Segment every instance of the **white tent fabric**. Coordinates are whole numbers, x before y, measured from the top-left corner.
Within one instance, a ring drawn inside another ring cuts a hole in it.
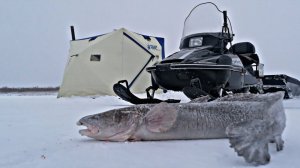
[[[157,62],[162,60],[164,56],[164,39],[159,37],[148,36],[135,33],[122,28],[110,33],[93,37],[71,41],[68,61],[66,66],[62,83],[57,97],[82,96],[105,95],[114,95],[113,88],[112,90],[113,84],[121,80],[128,80],[128,82],[132,82],[135,77],[146,64],[149,61],[148,67]],[[134,83],[130,89],[134,93],[144,92],[147,87],[151,85],[151,77],[149,73],[144,70]]]

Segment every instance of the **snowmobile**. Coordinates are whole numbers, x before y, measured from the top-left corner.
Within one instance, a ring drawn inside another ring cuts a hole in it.
[[[146,89],[147,94],[147,98],[141,99],[132,94],[126,80],[120,81],[112,87],[116,94],[123,99],[134,104],[153,103],[158,103],[164,101],[172,103],[181,101],[179,100],[160,100],[154,98],[154,92],[159,88],[164,90],[183,91],[184,94],[191,99],[207,95],[209,95],[213,98],[220,97],[227,94],[245,92],[257,93],[274,92],[280,90],[286,91],[286,98],[291,97],[289,89],[286,85],[287,80],[300,84],[299,80],[283,75],[272,75],[264,76],[263,68],[264,64],[260,63],[259,57],[256,53],[254,45],[249,42],[244,42],[232,44],[234,35],[229,17],[227,15],[227,11],[222,11],[213,3],[207,2],[199,4],[193,8],[185,19],[182,38],[180,44],[179,51],[169,56],[156,65],[145,68],[151,75],[153,85]],[[197,20],[190,19],[197,14]],[[211,16],[215,16],[217,19],[211,19]],[[152,94],[150,94],[149,90],[152,90]],[[125,86],[121,84],[125,82]]]

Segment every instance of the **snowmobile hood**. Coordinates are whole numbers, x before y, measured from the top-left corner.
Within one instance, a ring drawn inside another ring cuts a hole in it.
[[[184,49],[177,52],[171,55],[161,62],[160,64],[170,63],[181,64],[198,64],[217,65],[232,65],[233,59],[234,59],[232,54],[222,54],[212,51],[215,49],[211,46],[203,46],[205,47],[201,47],[190,49]]]
[[[210,51],[209,49],[213,47],[211,46],[203,46],[205,47],[201,47],[192,49],[184,49],[177,52],[171,55],[162,61],[161,63],[179,62],[186,60],[192,59],[195,58],[205,58],[210,57],[217,54]]]

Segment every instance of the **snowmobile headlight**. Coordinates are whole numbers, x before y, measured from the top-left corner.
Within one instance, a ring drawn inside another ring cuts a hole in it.
[[[198,47],[202,46],[203,41],[203,37],[193,37],[195,38],[191,38],[189,42],[189,47]]]

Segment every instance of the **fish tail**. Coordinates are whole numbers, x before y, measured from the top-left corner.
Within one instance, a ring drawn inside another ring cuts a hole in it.
[[[255,165],[264,165],[270,162],[271,157],[270,156],[268,148],[268,144],[273,137],[272,136],[271,124],[264,120],[254,120],[252,121],[242,122],[228,126],[226,129],[226,133],[229,139],[231,145],[230,147],[234,148],[235,152],[237,152],[238,156],[242,156],[248,163]]]

